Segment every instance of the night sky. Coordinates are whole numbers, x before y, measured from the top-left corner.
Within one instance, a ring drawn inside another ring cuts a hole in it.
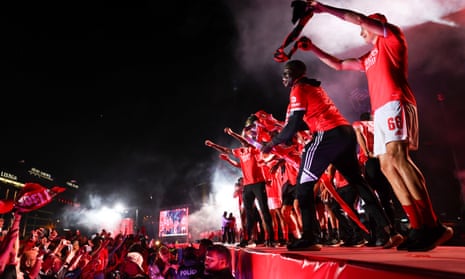
[[[288,90],[281,85],[281,65],[273,61],[272,55],[292,28],[290,1],[275,0],[263,1],[202,0],[198,1],[44,1],[7,1],[0,6],[0,25],[2,45],[0,56],[0,71],[2,135],[2,164],[21,160],[50,172],[56,177],[76,180],[81,187],[82,201],[91,196],[100,196],[109,200],[124,197],[129,204],[147,205],[156,209],[186,204],[198,204],[205,192],[224,192],[229,199],[237,173],[220,160],[216,151],[204,146],[205,138],[233,147],[239,144],[223,133],[224,126],[238,131],[249,114],[262,108],[282,120],[287,106]],[[420,151],[414,154],[416,162],[424,170],[435,205],[449,217],[458,213],[460,190],[453,170],[465,168],[463,143],[465,131],[462,121],[464,99],[465,55],[465,4],[450,0],[448,8],[442,1],[423,1],[418,19],[403,12],[420,7],[406,7],[404,1],[379,1],[344,1],[345,7],[368,13],[379,11],[404,29],[409,45],[410,83],[417,97],[420,117],[421,139]],[[368,108],[364,73],[334,72],[309,53],[297,53],[294,57],[306,61],[312,76],[318,78],[349,120],[353,121]],[[359,28],[323,15],[316,15],[304,32],[323,48],[339,56],[359,55],[367,49],[359,35]],[[219,176],[224,178],[232,189],[218,191],[215,184]],[[445,94],[445,101],[437,102],[437,93]],[[341,1],[327,1],[328,4],[341,5]],[[328,20],[329,24],[318,23],[318,19]]]

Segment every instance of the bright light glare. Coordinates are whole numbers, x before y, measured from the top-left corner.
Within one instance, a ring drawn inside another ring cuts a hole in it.
[[[121,203],[116,203],[114,207],[114,210],[117,212],[123,213],[126,207]]]
[[[107,231],[112,232],[113,236],[119,233],[121,223],[124,217],[120,207],[114,208],[110,208],[107,206],[100,206],[102,207],[87,211],[83,213],[85,215],[83,219],[87,220],[88,222],[87,226],[97,231],[104,229]]]

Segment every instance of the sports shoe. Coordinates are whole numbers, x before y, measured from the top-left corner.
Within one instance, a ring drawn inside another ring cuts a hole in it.
[[[276,241],[267,240],[266,242],[265,240],[265,247],[269,247],[276,248],[279,246],[278,243],[274,242]]]
[[[290,251],[320,251],[322,246],[323,245],[304,239],[299,239],[295,240],[291,243],[287,245],[287,249]]]
[[[393,248],[398,246],[402,243],[404,242],[404,238],[401,234],[397,233],[397,234],[391,236],[388,240],[383,246],[383,249],[388,249]]]
[[[339,247],[342,243],[343,242],[337,239],[333,238],[329,240],[325,243],[324,244],[324,245],[334,247]]]
[[[424,227],[420,230],[419,237],[415,239],[413,239],[412,243],[408,247],[408,252],[416,252],[429,251],[442,244],[453,237],[454,231],[451,227],[446,226],[440,223],[438,226],[432,228]]]
[[[410,229],[406,238],[403,242],[396,247],[398,251],[399,250],[408,250],[408,248],[417,240],[415,239],[419,239],[421,233],[420,231],[422,230],[418,229]]]
[[[353,240],[347,241],[341,244],[340,247],[363,247],[368,242],[364,239],[360,239],[356,240]]]
[[[256,247],[256,244],[252,241],[243,240],[235,247],[242,248],[251,248]]]

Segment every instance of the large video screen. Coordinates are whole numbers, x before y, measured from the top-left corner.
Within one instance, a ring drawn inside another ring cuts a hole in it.
[[[159,237],[179,236],[183,236],[188,234],[188,207],[183,207],[185,208],[180,208],[164,210],[160,211],[159,226]]]

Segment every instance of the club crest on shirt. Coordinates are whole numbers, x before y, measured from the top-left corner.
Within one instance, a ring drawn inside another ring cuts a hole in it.
[[[369,56],[364,60],[365,70],[365,71],[369,71],[367,70],[376,63],[376,58],[378,53],[378,49],[377,48],[373,48],[375,49],[371,50]]]

